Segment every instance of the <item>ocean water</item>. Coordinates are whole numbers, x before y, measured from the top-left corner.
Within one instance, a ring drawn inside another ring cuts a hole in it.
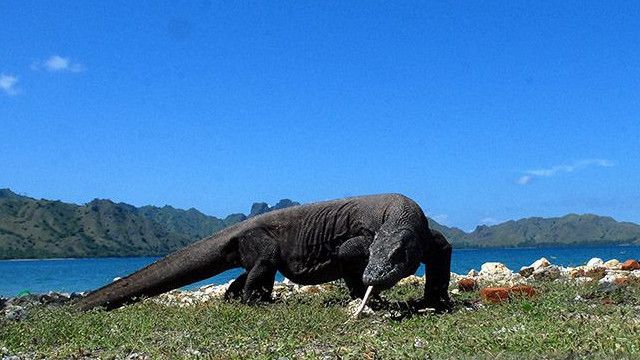
[[[33,293],[88,291],[109,283],[116,277],[123,277],[159,259],[155,257],[131,257],[129,258],[102,258],[23,260],[12,260],[0,261],[0,296],[13,296],[26,291]],[[590,258],[597,257],[607,260],[615,258],[621,261],[631,258],[640,259],[640,246],[608,246],[606,247],[577,247],[498,249],[454,249],[452,261],[452,271],[460,274],[465,273],[474,268],[478,270],[484,262],[495,261],[501,262],[516,271],[542,257],[546,257],[551,263],[566,266],[574,266],[586,263]],[[233,279],[241,273],[241,269],[233,269],[206,280],[191,285],[185,288],[193,288],[212,283],[221,284]],[[420,275],[425,274],[423,265],[416,273]],[[282,280],[282,276],[278,274],[277,280]]]

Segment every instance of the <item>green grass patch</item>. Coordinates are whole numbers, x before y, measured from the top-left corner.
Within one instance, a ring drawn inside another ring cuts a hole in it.
[[[420,296],[422,290],[416,286],[397,287],[384,294],[391,302],[391,311],[380,310],[374,316],[356,321],[350,320],[344,306],[350,301],[342,286],[328,293],[312,295],[297,295],[288,300],[260,306],[254,306],[216,301],[185,308],[171,307],[148,302],[141,303],[110,312],[98,311],[79,313],[68,307],[42,307],[31,309],[27,318],[21,321],[0,320],[0,347],[6,347],[10,353],[43,358],[122,358],[133,352],[147,354],[152,358],[250,358],[254,359],[281,358],[482,358],[640,358],[640,287],[633,285],[605,295],[589,287],[549,283],[537,285],[541,293],[533,299],[520,298],[502,304],[479,306],[478,292],[454,296],[455,311],[444,315],[422,314],[399,318],[402,301]]]

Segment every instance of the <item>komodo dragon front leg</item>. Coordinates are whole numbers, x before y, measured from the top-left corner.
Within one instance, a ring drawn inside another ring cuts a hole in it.
[[[342,275],[350,295],[352,299],[362,299],[362,303],[352,316],[357,319],[370,298],[374,301],[370,306],[373,308],[380,308],[389,304],[381,299],[378,292],[374,290],[372,286],[365,286],[363,280],[363,274],[369,259],[369,249],[374,237],[358,236],[345,241],[340,247],[338,253]]]
[[[258,261],[248,273],[244,287],[242,297],[243,302],[247,303],[258,302],[270,302],[276,274],[277,270],[276,265],[272,260],[263,259]]]
[[[275,278],[275,272],[272,266],[263,264],[252,269],[252,272],[245,271],[234,280],[229,286],[224,295],[224,300],[241,300],[245,302],[253,302],[258,301],[262,302],[271,300],[271,293],[273,289],[273,285]],[[248,282],[250,274],[252,280]]]
[[[234,280],[226,291],[224,295],[224,299],[227,300],[233,299],[233,300],[237,299],[241,299],[246,282],[249,273],[245,271]]]
[[[279,253],[277,241],[265,234],[253,232],[245,234],[242,238],[239,239],[238,248],[240,265],[247,270],[241,274],[231,283],[224,296],[225,299],[241,299],[244,303],[263,302],[270,302],[276,274]]]
[[[357,236],[346,241],[339,247],[338,254],[342,275],[350,295],[354,299],[359,298],[363,298],[366,290],[362,277],[368,262],[369,252],[369,247],[374,237]]]
[[[271,295],[273,288],[275,278],[276,270],[274,266],[268,262],[262,261],[249,271],[245,271],[234,280],[224,294],[224,300],[235,300],[240,299],[244,302],[248,303],[253,302],[267,302],[271,301]]]

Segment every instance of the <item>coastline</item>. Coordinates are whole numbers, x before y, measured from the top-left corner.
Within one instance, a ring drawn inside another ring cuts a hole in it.
[[[565,245],[558,245],[530,246],[522,247],[453,247],[453,251],[465,251],[488,250],[527,250],[560,249],[564,249],[585,248],[589,249],[596,248],[625,248],[640,247],[640,244],[626,243],[628,244],[612,244],[605,242],[601,243],[595,244],[592,243],[588,244]],[[105,259],[122,259],[145,258],[161,258],[171,254],[169,253],[162,255],[133,255],[119,256],[71,257],[53,257],[31,258],[20,258],[0,259],[0,262],[8,262],[52,260],[52,261],[65,260],[82,260]]]
[[[0,296],[13,296],[25,290],[34,293],[45,293],[50,291],[67,292],[79,292],[91,290],[100,287],[117,277],[123,277],[159,259],[159,257],[144,256],[144,257],[55,258],[37,259],[14,259],[0,260],[0,271],[3,275],[3,279],[0,283]],[[595,247],[562,247],[506,248],[454,249],[451,271],[460,274],[475,269],[479,270],[482,264],[488,262],[501,262],[514,270],[527,265],[544,256],[554,263],[564,266],[576,266],[593,257],[624,260],[628,258],[640,258],[640,246],[597,246]],[[213,277],[186,287],[192,289],[211,283],[222,284],[238,276],[242,269],[237,268],[228,270]],[[424,274],[425,269],[423,264],[417,271],[417,275]],[[278,273],[278,279],[283,277]]]

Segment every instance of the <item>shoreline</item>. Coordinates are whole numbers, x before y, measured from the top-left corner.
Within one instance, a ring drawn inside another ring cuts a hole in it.
[[[475,287],[480,284],[489,285],[522,285],[543,280],[550,281],[565,281],[583,283],[594,281],[601,285],[611,286],[622,278],[640,279],[640,264],[637,259],[630,258],[622,260],[614,259],[604,260],[598,257],[594,257],[576,266],[564,266],[560,264],[554,264],[542,256],[527,266],[523,266],[519,269],[511,269],[500,262],[489,261],[482,264],[480,270],[472,269],[465,273],[452,272],[449,287],[460,287],[460,281],[464,279],[472,281]],[[212,282],[190,289],[178,288],[157,296],[164,299],[171,294],[187,294],[187,298],[194,295],[202,300],[203,291],[206,298],[221,297],[233,281],[233,279],[223,283]],[[274,282],[274,289],[288,288],[306,292],[310,289],[311,293],[322,292],[324,288],[334,286],[336,281],[313,285],[298,285],[285,277]],[[59,295],[66,297],[77,295],[81,296],[87,291],[76,291],[70,292],[50,290],[46,292],[29,292],[25,294],[36,296]],[[397,284],[424,282],[424,274],[420,275],[416,273],[401,280]],[[0,299],[6,299],[19,298],[20,296],[10,296],[0,295]],[[174,296],[171,301],[177,300]]]
[[[471,247],[453,248],[454,251],[465,251],[488,250],[526,250],[549,249],[562,249],[585,248],[591,249],[594,248],[631,248],[636,247],[640,248],[640,244],[605,244],[581,245],[570,245],[544,246],[522,247]],[[45,257],[41,258],[22,258],[0,259],[0,262],[22,262],[41,261],[80,260],[111,259],[146,258],[163,258],[171,253],[163,255],[142,255],[120,256],[108,256],[86,257],[53,257],[49,258]]]
[[[62,258],[32,259],[12,259],[0,260],[0,269],[6,277],[5,281],[0,282],[0,296],[7,297],[14,296],[24,290],[28,290],[33,293],[88,291],[104,285],[116,277],[123,277],[153,262],[158,261],[161,257],[139,257]],[[624,260],[628,258],[640,259],[640,246],[554,247],[541,248],[473,249],[454,249],[451,271],[460,274],[465,274],[472,269],[479,269],[484,262],[501,262],[515,270],[530,264],[535,260],[544,257],[554,263],[564,267],[575,267],[594,257]],[[239,275],[241,268],[234,268],[221,273],[216,276],[185,287],[190,290],[211,283],[222,284]],[[424,263],[415,274],[421,277],[424,273]],[[282,274],[278,274],[277,280],[283,280]]]

